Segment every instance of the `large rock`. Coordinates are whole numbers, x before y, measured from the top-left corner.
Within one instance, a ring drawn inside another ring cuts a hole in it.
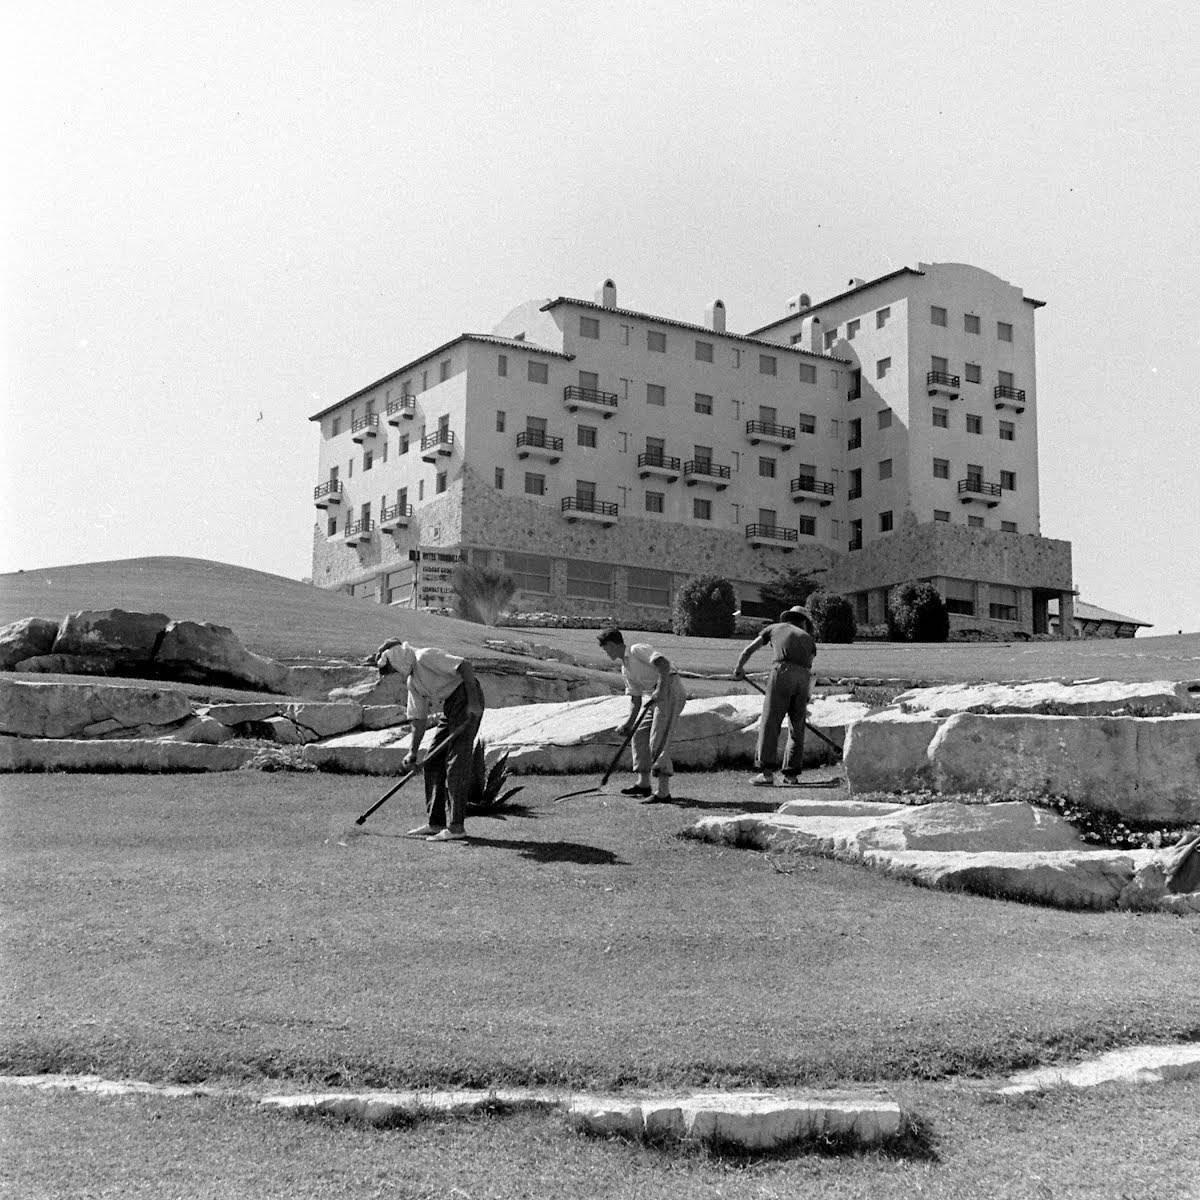
[[[286,717],[305,733],[318,740],[344,733],[356,728],[362,723],[363,706],[350,702],[304,702],[287,704],[280,715]]]
[[[99,723],[114,720],[127,727],[149,724],[156,726],[176,724],[192,714],[191,702],[182,691],[133,685],[44,682],[12,679],[0,676],[0,733],[32,738],[60,738],[69,737]]]
[[[172,741],[209,745],[220,745],[234,737],[235,733],[232,728],[206,715],[201,714],[191,717],[169,734],[161,736]]]
[[[929,745],[942,723],[939,719],[924,713],[912,713],[896,708],[889,708],[858,720],[850,727],[844,749],[844,763],[851,794],[916,791],[929,788],[931,783],[927,753]]]
[[[251,746],[201,745],[165,740],[117,740],[31,739],[0,736],[0,771],[96,771],[175,772],[224,771],[238,769],[257,752]]]
[[[985,792],[993,798],[1058,795],[1136,820],[1185,823],[1200,820],[1200,715],[1190,714],[1156,718],[1115,717],[985,716],[963,713],[947,719],[930,742],[927,753],[930,775],[938,792]]]
[[[279,714],[283,704],[276,701],[224,703],[210,705],[205,711],[208,717],[226,726],[233,727],[249,723],[264,721]]]
[[[231,680],[248,684],[257,689],[283,694],[287,693],[288,668],[269,659],[246,650],[232,630],[215,624],[189,621],[172,621],[167,627],[156,656],[156,661],[162,669],[177,677],[202,680]]]
[[[289,695],[308,699],[323,700],[329,698],[331,690],[356,686],[366,682],[373,683],[378,675],[374,669],[346,663],[334,663],[326,665],[303,665],[286,667],[286,690]]]
[[[38,655],[18,662],[13,669],[18,672],[38,674],[75,675],[110,677],[120,673],[123,664],[114,655],[97,653],[81,655],[57,654]]]
[[[50,653],[58,631],[58,622],[41,618],[24,618],[0,628],[0,670],[12,670],[18,662]]]
[[[73,655],[110,654],[124,663],[146,663],[153,659],[156,646],[167,628],[169,618],[163,613],[130,612],[118,609],[80,611],[66,616],[60,627],[51,653]]]
[[[1144,682],[1090,681],[1071,683],[1037,681],[1017,683],[967,683],[913,689],[897,696],[893,704],[905,710],[944,718],[962,712],[998,714],[1024,713],[1050,715],[1165,715],[1196,710],[1200,702],[1187,683],[1168,681]]]

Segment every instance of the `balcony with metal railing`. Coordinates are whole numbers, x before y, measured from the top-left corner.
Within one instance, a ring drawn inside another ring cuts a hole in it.
[[[777,526],[773,524],[755,523],[745,526],[745,534],[753,549],[766,546],[790,550],[796,549],[798,542],[798,529]]]
[[[863,540],[861,536],[855,538],[851,538],[848,543],[848,550],[852,552],[854,551],[861,550],[863,546]]]
[[[413,511],[412,504],[397,504],[383,507],[380,514],[379,523],[380,530],[387,532],[408,526]]]
[[[600,413],[605,420],[615,415],[618,403],[617,394],[575,385],[569,385],[564,388],[563,400],[568,410],[573,413],[580,409]]]
[[[561,504],[561,513],[568,523],[574,523],[579,520],[596,522],[609,527],[617,522],[619,509],[617,503],[601,501],[592,498],[576,496],[563,497]]]
[[[792,502],[801,503],[814,503],[821,507],[831,505],[834,497],[834,486],[831,482],[818,480],[813,475],[802,475],[790,481],[790,490]]]
[[[998,410],[1010,408],[1019,414],[1024,412],[1026,401],[1026,390],[1002,384],[994,386],[994,407]]]
[[[972,477],[965,479],[960,479],[957,484],[958,497],[962,503],[980,503],[989,508],[997,507],[1002,497],[1002,490],[999,484],[986,482],[979,478]]]
[[[559,462],[563,452],[563,439],[537,430],[526,430],[516,435],[517,458],[524,460],[529,457],[543,458],[551,464]]]
[[[314,502],[317,507],[322,508],[340,504],[343,498],[343,485],[339,479],[334,478],[317,485],[314,489]]]
[[[414,395],[408,393],[387,402],[386,416],[388,424],[398,427],[403,421],[414,419],[416,410],[416,399]]]
[[[646,451],[638,455],[637,462],[637,467],[639,478],[644,479],[651,476],[655,476],[663,478],[670,482],[674,482],[679,478],[681,471],[681,459],[676,456],[668,456],[660,451]]]
[[[775,445],[785,450],[790,449],[796,440],[796,428],[759,420],[748,420],[745,427],[745,435],[752,445],[763,443]]]
[[[377,436],[379,432],[379,418],[377,414],[371,413],[353,419],[351,430],[352,438],[355,442],[362,443]]]
[[[439,429],[421,439],[421,459],[428,463],[436,463],[440,456],[451,456],[455,442],[455,436],[452,430],[446,429]]]
[[[960,376],[941,370],[930,370],[927,374],[927,394],[932,395],[944,395],[951,399],[956,399],[960,394]]]
[[[371,535],[375,527],[374,521],[370,519],[348,522],[345,528],[344,535],[345,543],[350,546],[355,546],[370,540]]]
[[[707,459],[695,459],[684,463],[683,472],[687,487],[698,485],[713,487],[716,491],[723,491],[728,487],[731,473],[730,467],[726,465],[719,465]]]

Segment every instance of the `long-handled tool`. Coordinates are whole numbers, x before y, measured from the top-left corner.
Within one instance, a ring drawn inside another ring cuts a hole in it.
[[[837,752],[839,759],[843,756],[843,747],[811,724],[805,720],[804,727]],[[752,680],[743,676],[740,681],[746,683],[765,697],[766,693],[764,689]]]
[[[350,839],[365,835],[364,824],[376,811],[432,760],[447,749],[457,735],[467,726],[465,722],[454,727],[435,742],[424,758],[405,774],[373,804],[349,825],[335,841],[340,846],[347,846]]]
[[[653,708],[653,702],[647,701],[641,708],[636,718],[633,722],[598,785],[584,789],[568,793],[555,798],[554,803],[558,803],[567,799],[601,791],[607,784],[610,777],[616,769],[622,755],[632,740],[639,726]]]

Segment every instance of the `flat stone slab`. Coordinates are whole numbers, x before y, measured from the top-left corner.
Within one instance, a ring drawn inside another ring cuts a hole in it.
[[[111,720],[124,727],[174,724],[188,717],[193,711],[191,702],[183,691],[167,687],[102,684],[91,682],[68,683],[21,680],[0,676],[0,733],[33,738],[71,737],[94,725]]]
[[[1094,1059],[1070,1066],[1038,1068],[1014,1074],[1007,1085],[998,1089],[1000,1095],[1022,1094],[1062,1087],[1085,1088],[1109,1084],[1141,1085],[1191,1077],[1200,1076],[1200,1042],[1156,1046],[1132,1047],[1108,1052]]]
[[[897,696],[893,704],[911,711],[943,718],[961,712],[1007,714],[1043,712],[1058,715],[1111,715],[1125,713],[1142,716],[1157,716],[1200,710],[1200,696],[1190,692],[1187,682],[1161,681],[1146,682],[1086,681],[1068,684],[1056,680],[1016,683],[970,683],[911,689]]]
[[[198,744],[148,738],[96,740],[18,738],[0,736],[0,771],[52,771],[202,772],[237,770],[257,752],[254,747]]]

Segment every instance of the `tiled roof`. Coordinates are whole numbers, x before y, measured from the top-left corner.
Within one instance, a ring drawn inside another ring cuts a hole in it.
[[[903,267],[892,272],[869,281],[822,301],[818,302],[803,310],[788,314],[752,331],[752,335],[774,327],[799,317],[805,317],[823,307],[907,273],[921,277],[925,273],[909,267]]]
[[[1075,618],[1083,620],[1109,621],[1135,625],[1151,628],[1153,624],[1132,617],[1119,614],[1082,601],[1076,600],[1074,606]]]

